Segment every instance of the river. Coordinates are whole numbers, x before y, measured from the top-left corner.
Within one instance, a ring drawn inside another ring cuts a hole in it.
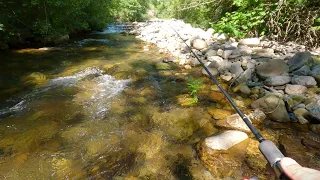
[[[168,179],[174,179],[178,177],[189,177],[181,162],[190,161],[196,156],[193,146],[195,140],[190,139],[190,133],[180,129],[172,129],[168,132],[164,131],[167,124],[160,122],[153,122],[154,116],[161,116],[161,112],[176,108],[175,96],[185,90],[185,85],[169,75],[175,73],[177,67],[172,66],[170,70],[158,70],[156,64],[165,56],[158,53],[158,48],[152,48],[148,51],[143,50],[144,43],[131,36],[116,34],[110,34],[110,31],[92,34],[56,48],[25,49],[3,52],[1,56],[0,125],[0,179],[121,179],[129,176]],[[181,112],[194,113],[178,109],[170,116],[179,116]],[[187,138],[181,136],[187,132]],[[193,136],[192,138],[198,139],[201,137]],[[187,114],[187,118],[192,117]]]
[[[225,101],[218,104],[201,97],[199,92],[199,102],[197,106],[182,107],[179,98],[190,95],[190,89],[186,88],[188,82],[196,79],[204,83],[203,93],[218,89],[208,79],[202,76],[200,68],[195,68],[191,70],[179,69],[178,65],[161,63],[162,59],[166,58],[166,54],[160,54],[158,49],[139,40],[132,36],[117,33],[115,29],[110,29],[103,32],[93,33],[71,41],[58,47],[34,49],[24,49],[1,52],[0,85],[0,179],[118,179],[212,179],[213,177],[198,158],[197,147],[199,141],[221,130],[216,128],[207,108],[232,110]],[[240,173],[250,176],[259,175],[264,179],[270,177],[265,170],[265,162],[257,147],[257,142],[251,138],[248,150],[249,154],[245,164],[239,169]],[[235,101],[243,107],[248,106],[252,100],[239,97]],[[268,129],[261,132],[271,138],[276,134]],[[225,117],[224,111],[219,114]],[[149,51],[145,48],[147,44]]]

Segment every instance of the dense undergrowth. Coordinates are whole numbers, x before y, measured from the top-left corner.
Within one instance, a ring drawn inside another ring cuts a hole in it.
[[[14,0],[0,1],[0,47],[15,41],[27,40],[45,42],[66,34],[73,34],[85,31],[104,29],[108,23],[119,21],[123,22],[128,21],[140,21],[145,20],[149,17],[170,18],[176,18],[183,19],[194,26],[205,28],[212,28],[219,32],[227,33],[238,38],[266,35],[275,40],[280,41],[295,41],[306,45],[310,47],[316,47],[320,45],[320,0],[211,0],[207,1],[203,0],[107,0],[32,0],[28,1]]]
[[[239,38],[254,36],[268,35],[270,37],[275,40],[282,41],[295,41],[310,46],[320,46],[320,1],[316,0],[215,0],[211,1],[187,0],[175,0],[173,1],[165,0],[157,2],[157,14],[161,17],[170,17],[181,18],[195,26],[206,28],[212,27],[218,32],[225,32],[232,36]]]
[[[149,6],[149,0],[62,0],[32,0],[28,1],[14,0],[9,0],[7,1],[0,1],[0,46],[10,42],[27,40],[32,41],[49,41],[54,38],[68,34],[74,34],[85,31],[104,29],[109,22],[110,23],[117,21],[128,21],[143,20],[145,18],[146,11]]]

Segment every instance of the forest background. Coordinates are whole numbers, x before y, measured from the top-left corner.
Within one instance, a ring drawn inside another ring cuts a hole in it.
[[[66,35],[71,36],[94,30],[101,30],[107,27],[107,24],[118,22],[123,22],[144,21],[154,17],[161,18],[171,18],[182,19],[195,27],[206,28],[212,28],[217,32],[222,32],[234,37],[238,38],[260,36],[268,36],[270,39],[282,42],[293,41],[312,47],[318,47],[320,44],[320,0],[206,0],[208,1],[200,0],[5,0],[0,1],[0,49],[15,48],[27,41],[34,43],[42,44]]]

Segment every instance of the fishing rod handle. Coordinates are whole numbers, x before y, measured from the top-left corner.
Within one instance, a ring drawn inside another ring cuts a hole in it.
[[[275,145],[272,141],[268,140],[263,140],[259,145],[259,149],[261,153],[262,153],[269,163],[275,172],[279,179],[284,180],[290,180],[290,178],[286,176],[286,175],[281,167],[280,163],[281,159],[285,157],[281,152]]]

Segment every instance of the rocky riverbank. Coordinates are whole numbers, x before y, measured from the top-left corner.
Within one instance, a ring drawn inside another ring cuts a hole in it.
[[[180,20],[154,20],[146,22],[135,23],[130,33],[147,43],[143,50],[148,51],[150,45],[153,44],[160,48],[160,53],[167,53],[169,57],[163,60],[166,63],[175,63],[184,69],[188,69],[197,68],[200,64],[184,43],[175,32],[176,31],[180,34],[184,41],[188,44],[201,60],[208,68],[211,73],[217,77],[222,82],[227,84],[237,93],[244,97],[248,97],[254,100],[251,104],[251,109],[256,110],[249,116],[254,124],[259,125],[267,116],[267,119],[278,123],[275,129],[279,128],[281,123],[288,124],[295,127],[301,132],[308,133],[319,139],[320,129],[320,98],[319,94],[320,90],[318,86],[320,82],[320,49],[316,49],[309,51],[305,46],[292,43],[281,43],[269,40],[263,37],[258,38],[236,39],[229,37],[223,33],[215,33],[213,29],[204,30],[199,28],[194,28]],[[201,145],[200,152],[200,157],[204,160],[207,167],[213,172],[218,162],[212,161],[220,156],[211,150],[219,151],[222,149],[215,149],[210,139],[215,139],[215,142],[224,143],[227,137],[223,135],[217,135],[207,138]],[[248,129],[239,116],[222,113],[227,116],[217,121],[215,125],[229,129],[241,131],[250,134]],[[249,145],[245,143],[248,148],[247,157],[252,158],[257,156],[256,152],[252,150],[254,143],[250,141]],[[305,145],[302,141],[304,148],[312,144],[312,148],[319,149],[320,145],[320,141],[317,140],[313,141],[304,140],[309,142],[309,145]],[[222,151],[231,150],[233,146],[247,138],[242,138],[238,142],[236,137],[233,145],[226,145],[230,147]],[[290,149],[296,150],[284,142],[284,151]],[[274,141],[287,142],[288,138],[283,137]],[[209,75],[201,68],[200,68],[204,77]],[[238,173],[230,170],[230,176],[234,176]],[[217,97],[217,91],[214,95],[210,94],[210,97]],[[209,113],[217,117],[218,112]],[[301,141],[299,145],[295,144],[295,146],[301,146]],[[243,155],[239,161],[243,161]],[[253,165],[255,169],[257,165]],[[230,157],[223,157],[227,159]]]

